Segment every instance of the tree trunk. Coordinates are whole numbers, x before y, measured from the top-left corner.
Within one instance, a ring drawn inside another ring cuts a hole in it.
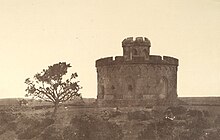
[[[58,107],[58,103],[55,103],[54,106],[54,110],[52,116],[53,117],[55,117],[57,112]]]

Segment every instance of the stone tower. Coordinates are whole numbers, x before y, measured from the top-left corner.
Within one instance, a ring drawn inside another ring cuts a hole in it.
[[[135,40],[131,37],[123,40],[122,42],[123,52],[123,56],[116,56],[114,60],[113,57],[101,58],[96,61],[97,74],[98,86],[98,94],[97,96],[98,104],[102,106],[136,106],[153,104],[162,103],[172,103],[177,97],[177,77],[178,59],[172,57],[166,56],[150,55],[150,49],[151,45],[150,41],[146,38],[138,37]]]

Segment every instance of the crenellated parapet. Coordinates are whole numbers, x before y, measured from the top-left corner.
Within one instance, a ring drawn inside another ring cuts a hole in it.
[[[133,37],[129,37],[125,39],[122,41],[122,47],[131,47],[135,46],[150,47],[151,45],[151,44],[149,39],[145,37],[137,37],[134,39]]]
[[[113,57],[102,58],[97,60],[96,61],[96,67],[102,66],[117,65],[121,65],[138,64],[150,64],[161,65],[159,64],[164,65],[173,65],[178,66],[178,59],[172,57],[166,56],[162,56],[164,57],[157,55],[150,55],[149,60],[146,60],[144,57],[140,56],[134,56],[131,61],[126,61],[123,56],[116,56],[114,60]]]

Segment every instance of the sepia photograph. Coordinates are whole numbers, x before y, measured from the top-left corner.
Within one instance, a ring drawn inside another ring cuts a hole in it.
[[[126,0],[18,0],[0,0],[0,60],[1,64],[0,77],[0,140],[220,140],[220,135],[220,14],[220,0]]]

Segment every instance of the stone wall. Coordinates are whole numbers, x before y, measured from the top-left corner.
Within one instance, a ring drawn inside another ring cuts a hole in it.
[[[148,64],[125,64],[123,65],[116,65],[110,66],[112,65],[101,67],[97,67],[98,77],[98,99],[140,99],[160,97],[161,98],[169,97],[174,98],[177,96],[177,67],[172,65]]]

